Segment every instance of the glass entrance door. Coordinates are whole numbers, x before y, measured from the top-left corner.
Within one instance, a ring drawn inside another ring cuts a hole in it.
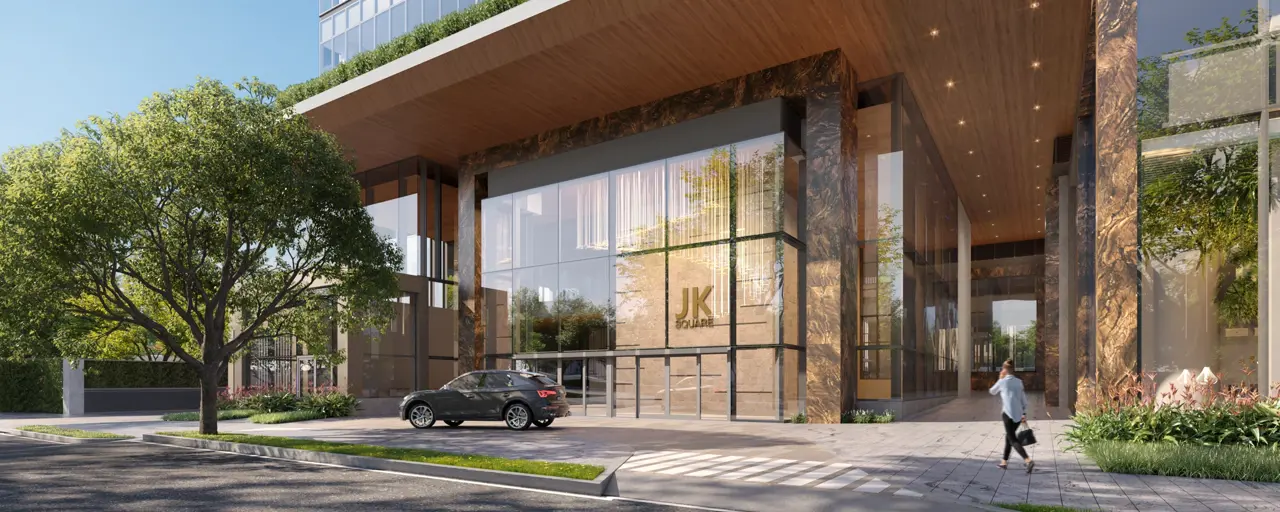
[[[668,379],[665,357],[638,357],[637,379],[639,391],[637,401],[638,412],[640,416],[666,416],[668,399],[667,395]]]

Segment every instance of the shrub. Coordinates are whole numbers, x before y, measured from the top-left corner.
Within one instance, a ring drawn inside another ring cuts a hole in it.
[[[1240,445],[1228,446],[1207,446],[1165,443],[1138,443],[1111,441],[1096,441],[1085,446],[1084,451],[1103,471],[1121,473],[1271,482],[1280,482],[1280,448],[1273,447],[1264,448]]]
[[[809,422],[808,418],[805,414],[801,413],[797,413],[790,418],[788,422],[795,424],[806,424]]]
[[[327,388],[321,388],[304,395],[298,404],[298,409],[305,410],[313,410],[321,413],[327,418],[352,416],[359,406],[359,400],[354,396],[336,387]]]
[[[325,418],[324,414],[318,411],[310,410],[292,410],[294,411],[277,412],[257,414],[250,417],[249,421],[254,423],[263,424],[275,424],[302,421],[312,420]]]
[[[1280,446],[1280,399],[1263,396],[1243,385],[1218,389],[1215,383],[1185,383],[1181,388],[1171,384],[1169,389],[1157,394],[1153,375],[1133,374],[1113,388],[1107,396],[1093,389],[1078,404],[1072,427],[1064,435],[1075,448],[1103,441],[1211,445]]]
[[[260,392],[251,393],[241,399],[238,405],[242,408],[255,410],[268,413],[291,411],[298,409],[299,398],[292,392],[284,389],[267,389]]]
[[[34,359],[21,361],[0,360],[0,412],[56,413],[62,413],[62,361],[57,359]]]
[[[872,410],[855,410],[842,413],[841,418],[841,423],[853,423],[857,424],[880,423],[890,423],[895,420],[895,416],[893,412],[889,411],[882,413],[877,413]]]
[[[283,105],[290,106],[395,60],[524,3],[527,0],[484,0],[471,7],[450,13],[435,22],[422,24],[405,34],[376,47],[372,50],[361,53],[312,79],[286,88],[277,99]]]
[[[197,371],[184,362],[88,360],[84,362],[85,368],[85,387],[90,389],[105,388],[200,388],[200,377]],[[225,376],[222,384],[225,385]]]
[[[259,411],[243,409],[230,409],[228,410],[219,410],[217,416],[217,420],[231,420],[248,418],[259,413]],[[199,421],[200,415],[199,411],[171,413],[162,416],[162,421]]]

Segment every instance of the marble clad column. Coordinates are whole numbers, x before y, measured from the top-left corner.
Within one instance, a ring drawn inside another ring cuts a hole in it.
[[[963,203],[959,203],[958,211],[957,264],[957,332],[958,396],[965,397],[971,395],[972,383],[973,350],[972,343],[972,247],[971,224]]]
[[[1044,314],[1040,330],[1039,346],[1043,348],[1043,367],[1045,399],[1048,406],[1054,407],[1060,405],[1059,395],[1060,379],[1059,366],[1060,344],[1059,300],[1061,295],[1059,279],[1060,263],[1059,251],[1060,247],[1059,195],[1059,179],[1055,176],[1049,179],[1045,188],[1044,217],[1045,221],[1045,247],[1044,251],[1045,263],[1043,304]]]
[[[829,81],[810,90],[806,97],[806,117],[803,129],[806,158],[806,229],[807,234],[806,291],[806,414],[816,422],[835,423],[842,412],[854,409],[856,399],[855,354],[853,349],[858,334],[857,245],[854,221],[857,210],[856,125],[856,74],[842,54],[832,54],[839,62],[829,70]]]
[[[475,348],[477,337],[478,315],[481,310],[480,283],[480,274],[478,270],[481,237],[476,217],[476,207],[477,201],[476,178],[473,171],[464,168],[459,171],[458,186],[458,237],[460,242],[466,242],[465,233],[474,233],[472,244],[459,243],[457,251],[458,307],[458,370],[460,374],[477,369],[475,361]]]
[[[1138,249],[1137,110],[1137,63],[1136,44],[1137,0],[1099,0],[1097,4],[1096,109],[1096,207],[1095,285],[1096,367],[1098,383],[1103,392],[1138,368]]]

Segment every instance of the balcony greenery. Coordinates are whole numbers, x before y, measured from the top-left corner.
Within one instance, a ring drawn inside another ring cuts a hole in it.
[[[356,55],[348,60],[310,80],[286,88],[279,96],[278,100],[284,106],[291,106],[436,42],[517,6],[528,0],[484,0],[471,7],[447,14],[437,21],[420,25],[412,30],[373,49]]]

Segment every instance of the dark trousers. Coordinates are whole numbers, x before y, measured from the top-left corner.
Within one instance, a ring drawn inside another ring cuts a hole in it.
[[[1020,422],[1010,418],[1007,414],[1002,414],[1003,423],[1006,433],[1006,442],[1004,448],[1003,456],[1002,460],[1008,460],[1010,455],[1011,449],[1016,449],[1017,452],[1024,460],[1028,458],[1026,451],[1019,442],[1016,435],[1018,426]]]

